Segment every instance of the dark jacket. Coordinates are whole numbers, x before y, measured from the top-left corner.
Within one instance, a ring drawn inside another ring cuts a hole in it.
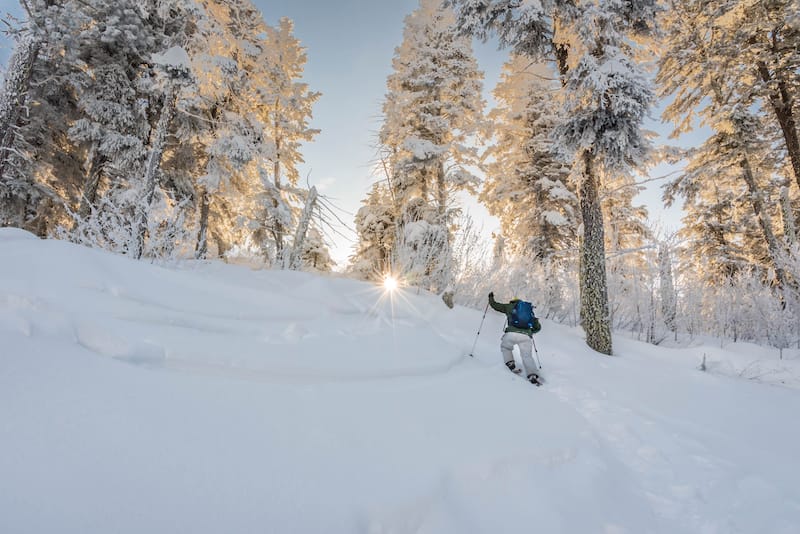
[[[506,314],[507,318],[507,326],[504,331],[507,332],[516,332],[525,334],[531,336],[541,330],[541,326],[537,317],[533,319],[533,329],[516,327],[511,324],[512,316],[512,312],[518,299],[513,299],[508,303],[500,303],[494,300],[493,296],[489,295],[489,303],[492,308],[497,311]]]

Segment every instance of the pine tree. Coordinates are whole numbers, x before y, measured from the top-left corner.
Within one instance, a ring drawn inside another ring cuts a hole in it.
[[[292,219],[298,209],[292,205],[305,194],[295,187],[298,179],[297,165],[302,162],[301,143],[312,139],[317,131],[308,127],[312,105],[320,97],[300,81],[306,59],[305,50],[293,35],[291,20],[282,19],[278,28],[268,26],[249,0],[220,0],[208,6],[213,15],[211,25],[206,31],[212,46],[201,52],[203,70],[199,108],[209,121],[199,125],[199,142],[209,147],[205,156],[205,174],[196,185],[200,212],[200,227],[196,255],[205,256],[210,231],[217,246],[217,253],[222,255],[230,242],[251,241],[259,246],[268,262],[281,266],[286,232],[291,232]],[[288,185],[281,179],[286,174]],[[241,225],[243,219],[251,222]]]
[[[264,230],[268,217],[279,216],[288,230],[305,192],[296,187],[300,141],[309,140],[315,132],[307,126],[311,106],[318,96],[297,80],[306,57],[291,33],[291,22],[283,21],[279,29],[270,29],[250,0],[151,0],[136,3],[129,0],[30,0],[26,5],[31,21],[24,33],[38,37],[38,53],[26,55],[32,84],[25,94],[31,104],[9,110],[30,109],[30,114],[5,120],[15,134],[12,150],[4,150],[3,164],[14,170],[14,183],[4,179],[0,182],[0,210],[4,220],[11,219],[44,235],[75,218],[71,239],[136,255],[174,253],[176,247],[167,244],[168,235],[185,241],[189,233],[197,234],[197,255],[203,257],[210,236],[220,256],[232,247],[252,252],[270,245]],[[178,44],[186,47],[196,83],[176,87],[153,58]],[[291,188],[274,180],[276,167],[289,177]],[[10,101],[23,93],[7,84]],[[197,217],[188,212],[194,206]]]
[[[600,203],[600,172],[623,172],[642,165],[648,146],[641,132],[641,125],[653,97],[646,75],[633,57],[642,52],[637,40],[652,33],[657,7],[656,0],[636,2],[590,2],[560,1],[516,3],[503,0],[454,0],[461,30],[485,39],[491,33],[496,33],[501,44],[534,61],[550,61],[557,67],[563,86],[563,120],[556,129],[557,147],[573,162],[572,171],[578,178],[578,193],[583,233],[581,244],[581,320],[589,346],[601,353],[612,354],[606,275],[603,219]]]
[[[150,61],[151,55],[164,50],[185,37],[185,26],[179,28],[173,25],[177,21],[187,22],[186,13],[181,18],[176,12],[169,15],[175,19],[168,24],[160,20],[159,8],[181,8],[174,1],[150,6],[151,11],[138,9],[135,3],[128,1],[94,0],[92,5],[81,9],[83,21],[66,18],[58,33],[67,34],[77,30],[73,39],[63,42],[63,49],[71,68],[67,78],[77,95],[77,105],[82,117],[70,127],[69,136],[73,143],[83,147],[86,155],[86,175],[80,196],[79,216],[85,219],[96,201],[100,182],[106,174],[116,175],[139,170],[145,158],[148,139],[159,97],[153,94],[150,84],[146,81],[153,76]],[[136,184],[124,184],[129,188]]]
[[[265,118],[273,145],[271,159],[273,164],[272,175],[274,187],[274,195],[267,217],[268,231],[272,234],[278,259],[283,253],[286,228],[290,222],[285,215],[283,195],[284,185],[282,180],[284,175],[291,186],[296,186],[299,178],[298,167],[303,161],[300,150],[302,142],[312,140],[320,131],[309,127],[313,106],[322,94],[310,90],[307,84],[300,81],[307,58],[305,49],[293,34],[293,22],[285,17],[280,19],[277,28],[268,28],[267,39],[260,58],[269,65],[268,84],[262,88],[257,88],[267,114]]]
[[[737,59],[749,67],[745,72],[748,76],[736,78],[736,82],[754,93],[760,99],[765,111],[779,130],[789,167],[800,192],[800,135],[797,116],[800,111],[797,100],[800,89],[800,26],[796,22],[800,17],[800,4],[793,0],[741,0],[725,3],[719,16],[720,27],[730,39],[738,44]]]
[[[396,211],[389,187],[382,183],[374,183],[367,197],[362,201],[363,206],[357,211],[355,219],[355,228],[358,238],[356,249],[350,260],[351,265],[350,270],[363,279],[372,280],[379,280],[387,273],[391,273],[391,253],[393,249],[396,235]]]
[[[482,76],[473,57],[469,39],[456,35],[454,14],[438,0],[421,0],[419,8],[406,18],[403,42],[396,50],[393,62],[394,71],[387,80],[388,91],[384,105],[384,121],[379,135],[381,144],[390,156],[391,187],[397,208],[397,238],[393,255],[397,267],[416,279],[415,283],[436,291],[447,292],[452,282],[450,247],[452,243],[453,195],[457,190],[475,191],[477,180],[466,167],[477,162],[477,154],[470,142],[481,128],[484,102],[481,97]]]
[[[577,244],[577,198],[568,181],[569,169],[556,154],[552,137],[554,129],[560,119],[551,103],[559,87],[552,81],[553,73],[543,65],[535,66],[526,57],[514,55],[504,66],[502,77],[493,93],[499,104],[488,116],[493,122],[495,142],[486,155],[494,160],[486,166],[487,177],[480,198],[491,214],[499,217],[502,231],[507,240],[508,252],[541,260],[574,248]]]
[[[40,38],[30,28],[19,33],[14,51],[10,59],[0,95],[0,185],[3,189],[0,194],[6,203],[10,203],[12,196],[19,196],[21,192],[14,186],[15,176],[9,170],[17,134],[16,130],[19,122],[21,110],[23,110],[33,68],[41,46]],[[11,214],[0,215],[0,224],[5,225],[13,222],[20,226],[22,221],[18,219],[14,220]]]
[[[145,4],[102,0],[57,2],[48,0],[35,0],[25,4],[31,26],[39,37],[37,58],[31,76],[35,78],[31,111],[20,131],[22,142],[28,147],[29,157],[25,179],[45,193],[38,198],[28,194],[26,211],[53,228],[58,210],[77,211],[85,218],[94,202],[102,175],[112,173],[115,183],[141,163],[148,133],[152,125],[150,71],[149,56],[173,39],[185,38],[188,5],[181,0],[161,0]],[[134,182],[126,182],[123,187],[132,187]],[[85,164],[81,167],[74,165],[75,160]]]
[[[33,0],[23,5],[28,18],[17,27],[11,27],[9,32],[15,39],[15,47],[6,69],[0,100],[0,225],[10,225],[27,228],[43,235],[47,224],[44,220],[42,205],[52,206],[52,199],[56,197],[50,185],[36,176],[33,149],[34,145],[45,146],[61,133],[59,117],[51,116],[45,122],[32,112],[43,96],[57,92],[53,89],[60,83],[52,70],[56,63],[46,63],[51,54],[43,53],[43,49],[54,48],[48,44],[53,39],[47,23],[54,18],[58,20],[66,3],[49,0]],[[53,78],[54,84],[31,84],[34,80],[38,81],[45,74]],[[67,165],[63,157],[60,163],[65,172]],[[36,159],[49,161],[42,153]],[[65,96],[63,88],[59,87],[61,99]],[[62,101],[60,106],[67,107],[66,103]],[[46,102],[44,108],[51,111]],[[38,224],[31,224],[38,218]]]
[[[671,182],[665,191],[665,200],[670,206],[678,194],[685,198],[683,206],[685,214],[682,220],[683,226],[678,234],[688,242],[682,248],[681,266],[699,274],[706,284],[712,285],[720,283],[729,283],[748,263],[748,259],[738,235],[742,227],[735,214],[741,211],[739,199],[742,195],[731,183],[732,178],[726,173],[718,173],[711,169],[706,180],[706,164],[704,157],[689,162],[682,179]]]
[[[260,13],[249,0],[210,0],[203,3],[207,15],[190,46],[193,59],[193,70],[197,79],[197,92],[187,103],[190,107],[187,129],[193,138],[194,153],[180,156],[198,162],[193,171],[192,196],[199,213],[195,257],[206,257],[210,243],[216,245],[216,255],[223,256],[234,244],[248,241],[253,232],[250,221],[257,218],[256,211],[263,193],[267,139],[263,135],[264,125],[258,114],[250,86],[263,82],[266,66],[257,60],[262,49],[266,25]]]
[[[741,52],[758,41],[759,30],[752,25],[740,28],[731,22],[740,19],[742,10],[748,11],[752,6],[734,2],[710,2],[689,1],[674,4],[666,20],[667,38],[658,76],[664,95],[674,94],[675,98],[665,110],[664,117],[676,123],[676,134],[690,129],[697,114],[715,133],[693,154],[689,170],[670,186],[670,194],[680,190],[687,199],[696,198],[697,193],[710,186],[720,190],[732,207],[749,206],[750,217],[740,217],[740,235],[744,237],[746,250],[763,252],[757,262],[773,271],[779,287],[795,286],[795,282],[784,266],[785,249],[775,232],[771,203],[766,199],[773,195],[769,186],[775,182],[771,178],[781,167],[772,156],[769,140],[771,135],[763,117],[754,116],[759,100],[764,101],[764,95],[752,90],[752,83],[759,70],[751,61],[761,61]],[[712,239],[724,246],[725,235],[717,233]],[[781,28],[783,23],[773,19],[756,23],[777,24]],[[773,75],[781,77],[788,74],[782,69],[776,69]],[[775,39],[782,39],[780,30],[776,29]],[[718,73],[713,78],[706,74],[712,71]],[[699,256],[696,260],[705,262],[708,258]],[[747,231],[755,225],[758,232]],[[687,55],[687,47],[691,47],[692,53]],[[694,218],[708,216],[701,213]],[[774,97],[777,93],[766,91]]]
[[[158,123],[152,133],[147,158],[144,166],[141,193],[136,206],[136,218],[134,222],[134,235],[135,239],[131,253],[134,258],[140,259],[144,251],[144,242],[150,208],[159,180],[161,161],[166,146],[169,127],[176,112],[179,91],[182,84],[187,83],[191,76],[189,56],[182,48],[176,46],[167,50],[164,54],[154,55],[152,61],[162,69],[163,99],[160,110]]]
[[[300,263],[306,269],[319,272],[329,272],[334,268],[335,263],[331,257],[323,235],[316,227],[311,227],[304,241],[300,251]]]

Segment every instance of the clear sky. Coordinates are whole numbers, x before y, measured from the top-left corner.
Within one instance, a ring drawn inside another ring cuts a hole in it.
[[[299,173],[343,210],[340,217],[352,227],[353,217],[375,178],[372,174],[376,133],[380,125],[381,105],[395,47],[401,43],[404,17],[418,6],[417,0],[254,0],[268,23],[275,24],[284,15],[295,22],[295,34],[307,49],[308,59],[305,79],[313,90],[322,92],[322,96],[315,107],[311,126],[322,130],[315,140],[304,147],[305,162]],[[501,67],[507,56],[505,51],[498,51],[493,44],[475,43],[475,54],[481,68],[486,73],[485,89],[486,99],[498,79]],[[636,199],[647,206],[652,220],[663,220],[665,225],[674,229],[678,227],[679,209],[665,211],[660,200],[659,181]],[[350,231],[341,229],[348,239],[334,235],[332,254],[335,260],[342,262],[349,256],[355,235]],[[467,202],[466,208],[488,233],[496,228],[496,222],[475,202]],[[13,0],[0,0],[0,12],[20,13],[19,4]],[[8,56],[8,42],[4,41],[0,50],[0,58],[4,66]],[[651,172],[655,177],[670,170],[660,166]],[[647,127],[660,131],[665,129],[654,122]]]

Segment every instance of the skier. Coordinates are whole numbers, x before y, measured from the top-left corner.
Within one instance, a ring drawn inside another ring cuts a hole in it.
[[[541,330],[541,325],[538,319],[533,314],[532,305],[518,298],[514,298],[508,303],[500,303],[495,301],[493,291],[488,296],[490,306],[496,311],[507,314],[507,325],[501,340],[501,350],[505,364],[509,370],[515,373],[519,373],[514,360],[513,349],[515,345],[519,347],[523,369],[528,380],[533,384],[541,385],[541,381],[532,358],[532,336]]]

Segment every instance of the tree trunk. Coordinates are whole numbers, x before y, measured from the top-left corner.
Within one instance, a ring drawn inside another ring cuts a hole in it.
[[[452,278],[452,258],[451,243],[447,218],[448,196],[446,178],[446,174],[443,161],[438,161],[436,168],[436,186],[438,223],[441,227],[441,230],[444,234],[443,249],[439,251],[437,261],[439,269],[437,284],[437,290],[442,292],[442,299],[449,308],[453,308],[454,304],[454,286]]]
[[[797,241],[797,234],[795,220],[791,204],[791,198],[789,189],[788,184],[781,188],[781,212],[783,224],[784,241],[789,246],[794,245]]]
[[[143,253],[145,235],[147,227],[150,206],[158,183],[161,160],[165,147],[169,126],[175,113],[178,92],[175,83],[170,83],[165,95],[160,117],[156,128],[152,136],[150,144],[150,151],[146,162],[144,178],[144,190],[136,208],[137,212],[134,226],[135,238],[132,252],[133,258],[140,259]]]
[[[276,152],[273,168],[274,184],[277,191],[277,198],[273,199],[273,207],[277,210],[280,203],[280,197],[282,189],[281,178],[281,142],[280,127],[278,119],[280,110],[280,102],[276,98],[275,107],[274,133]],[[285,229],[281,221],[276,217],[274,223],[273,233],[276,249],[276,262],[282,265],[286,258],[284,258],[285,250],[284,242],[285,238]]]
[[[284,242],[286,231],[283,224],[277,216],[277,210],[280,203],[280,198],[274,198],[272,201],[272,206],[276,211],[276,216],[272,230],[272,234],[275,239],[275,259],[278,263],[282,263],[287,258],[284,258],[285,251]],[[275,188],[279,197],[282,189],[281,182],[281,140],[279,138],[275,140],[275,146],[276,154],[272,172],[275,179]],[[274,127],[278,128],[277,121]]]
[[[447,198],[446,175],[443,162],[438,160],[436,168],[436,179],[437,211],[441,224],[444,224],[445,216],[447,209]]]
[[[204,259],[207,253],[208,225],[210,206],[209,196],[205,188],[200,189],[200,225],[197,242],[195,250],[195,259]]]
[[[223,237],[219,232],[213,232],[213,238],[217,245],[217,256],[225,261],[227,261],[226,257],[225,257],[230,247]]]
[[[92,208],[96,202],[97,192],[106,161],[105,157],[95,151],[91,157],[90,167],[88,171],[87,179],[83,189],[78,214],[81,220],[85,220],[90,214]]]
[[[742,175],[747,185],[750,194],[749,196],[753,210],[767,245],[769,255],[769,259],[775,271],[776,280],[780,289],[786,288],[789,281],[783,266],[782,253],[777,239],[773,231],[771,218],[765,206],[760,190],[753,174],[747,154],[746,153],[741,156],[739,163],[742,170]]]
[[[775,79],[764,62],[758,62],[758,71],[762,79],[769,87],[769,101],[776,118],[780,126],[796,183],[800,190],[800,141],[794,116],[794,106],[792,93],[787,86],[786,80],[782,78]]]
[[[9,151],[14,145],[15,131],[22,112],[34,65],[41,47],[41,42],[38,37],[29,33],[25,33],[18,42],[8,64],[0,101],[0,184],[8,181],[7,175],[8,170],[7,163]]]
[[[289,269],[295,270],[299,268],[300,255],[310,222],[312,213],[315,206],[318,194],[317,193],[316,187],[312,186],[309,192],[307,200],[297,228],[292,249],[289,255],[288,261],[286,265]]]
[[[610,328],[606,272],[603,217],[599,199],[599,181],[594,168],[594,154],[587,150],[582,155],[584,168],[579,189],[580,205],[583,227],[583,237],[580,247],[580,280],[581,308],[580,312],[581,324],[586,334],[586,341],[589,347],[603,354],[612,355],[612,342]]]
[[[672,267],[670,250],[666,243],[660,243],[658,251],[659,275],[659,282],[661,301],[661,309],[665,324],[670,331],[674,333],[677,331],[676,316],[677,318],[677,305],[674,287]]]

